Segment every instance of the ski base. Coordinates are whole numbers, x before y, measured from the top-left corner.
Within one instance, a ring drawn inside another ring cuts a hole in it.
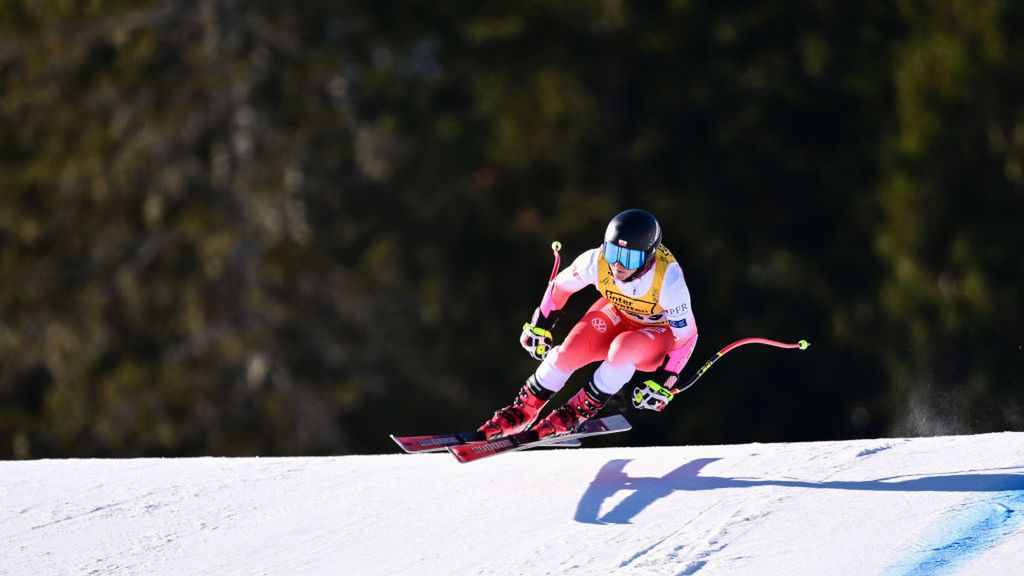
[[[561,435],[551,436],[541,439],[534,430],[529,430],[508,436],[485,441],[465,443],[448,446],[447,450],[459,461],[465,463],[500,454],[543,446],[548,446],[558,443],[572,440],[578,442],[581,438],[631,430],[629,422],[620,414],[606,417],[588,420],[582,423],[574,432]]]
[[[472,442],[478,442],[486,439],[482,433],[475,430],[448,434],[443,434],[412,436],[403,436],[389,435],[406,453],[414,453],[440,451],[445,450],[447,447]]]
[[[486,441],[484,433],[474,430],[448,434],[443,434],[412,436],[405,436],[389,435],[406,453],[419,453],[443,451],[448,447]],[[552,447],[564,447],[568,448],[577,447],[581,445],[579,440],[565,438],[562,442],[552,443]]]

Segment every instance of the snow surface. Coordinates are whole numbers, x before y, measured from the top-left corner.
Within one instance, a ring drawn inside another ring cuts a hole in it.
[[[514,453],[464,465],[445,454],[358,456],[324,458],[79,460],[0,462],[0,574],[283,575],[322,574],[357,575],[573,575],[932,575],[941,574],[1024,575],[1024,432],[968,436],[787,444],[598,449],[561,449]]]

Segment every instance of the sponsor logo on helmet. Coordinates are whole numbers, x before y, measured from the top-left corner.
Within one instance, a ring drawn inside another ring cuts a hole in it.
[[[686,319],[675,320],[669,321],[669,325],[675,328],[685,328],[688,324]]]

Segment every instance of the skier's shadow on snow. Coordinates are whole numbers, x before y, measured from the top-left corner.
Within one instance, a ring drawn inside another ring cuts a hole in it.
[[[1024,491],[1024,474],[998,474],[972,473],[919,477],[903,480],[889,478],[861,481],[831,481],[817,482],[794,480],[772,480],[732,478],[699,475],[703,468],[720,459],[716,458],[704,458],[689,462],[660,477],[632,477],[623,470],[630,460],[622,459],[611,460],[604,465],[586,490],[577,506],[575,520],[582,523],[601,524],[628,524],[637,515],[656,501],[678,491],[691,491],[768,486],[844,490],[926,492],[981,492]],[[612,509],[604,514],[600,512],[602,504],[620,491],[633,491]]]

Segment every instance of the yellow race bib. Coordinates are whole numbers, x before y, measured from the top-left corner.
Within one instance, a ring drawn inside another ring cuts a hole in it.
[[[658,303],[666,268],[676,259],[664,245],[660,245],[655,251],[654,277],[650,287],[645,294],[638,296],[629,296],[620,292],[615,284],[610,265],[605,261],[602,247],[598,267],[598,283],[597,287],[600,293],[619,310],[635,320],[645,324],[656,325],[665,325],[664,311]]]

